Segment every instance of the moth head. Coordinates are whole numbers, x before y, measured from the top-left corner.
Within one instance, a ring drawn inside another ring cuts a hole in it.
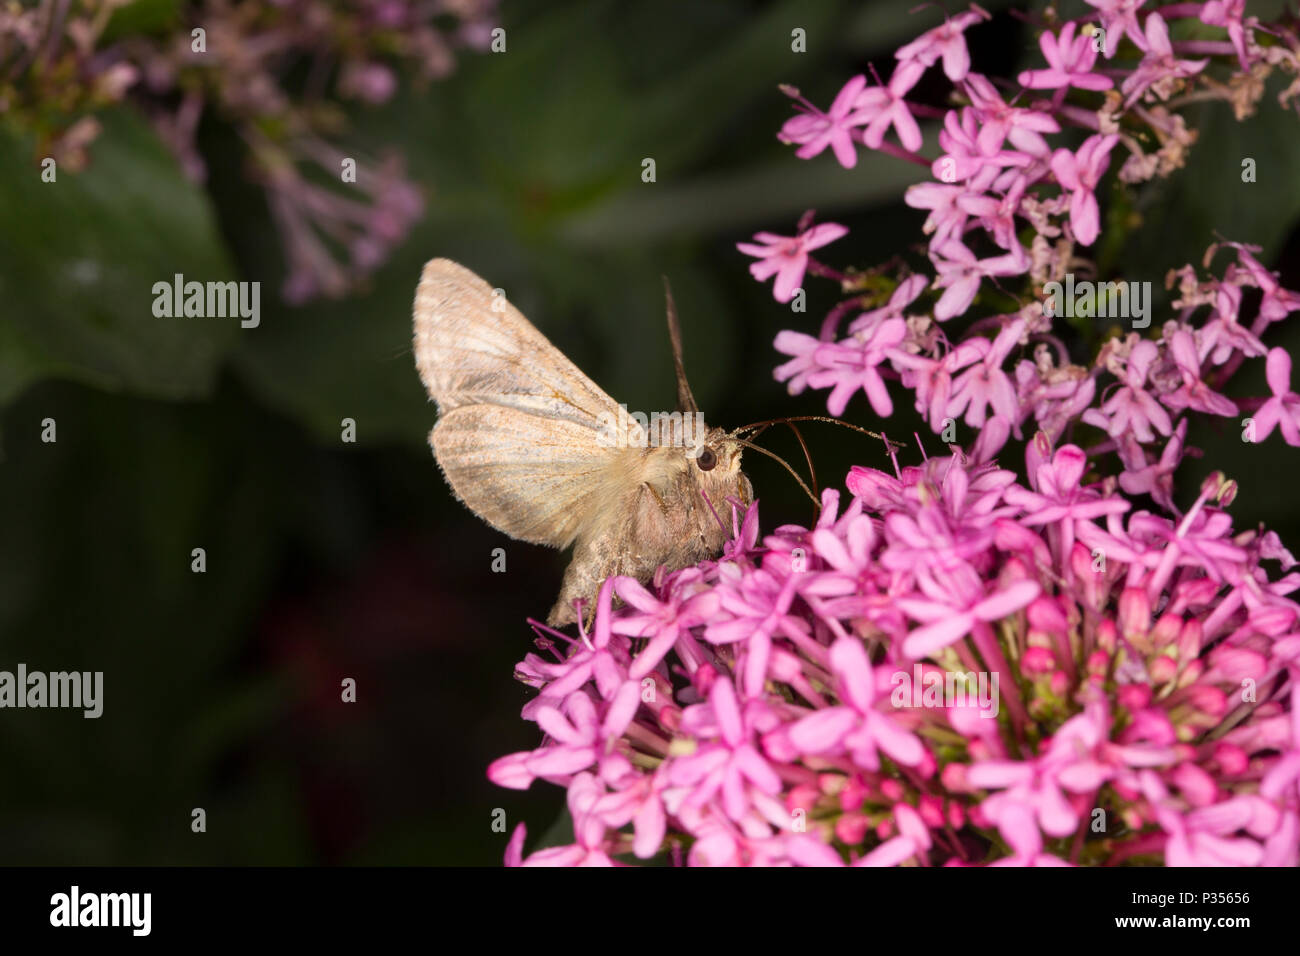
[[[706,428],[685,374],[679,317],[668,280],[664,277],[667,323],[677,382],[677,407],[685,422],[693,419],[703,432],[703,440],[685,450],[686,468],[702,490],[720,498],[731,496],[738,497],[746,506],[754,499],[749,479],[740,471],[743,442],[720,428]]]
[[[686,450],[687,467],[692,473],[697,484],[717,507],[728,498],[736,498],[747,507],[753,500],[752,487],[747,477],[741,470],[743,445],[721,428],[712,428],[706,432],[704,440],[694,447]]]
[[[704,439],[695,447],[687,450],[687,455],[696,471],[719,479],[733,477],[740,469],[743,447],[721,428],[712,428],[707,430]]]

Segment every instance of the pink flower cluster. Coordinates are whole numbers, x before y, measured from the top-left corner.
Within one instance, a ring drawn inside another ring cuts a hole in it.
[[[1072,363],[1051,284],[1072,282],[1103,227],[1096,193],[1123,150],[1117,180],[1129,185],[1175,172],[1196,136],[1179,112],[1183,96],[1222,97],[1247,116],[1274,68],[1300,77],[1300,39],[1283,23],[1262,27],[1239,2],[1177,3],[1146,13],[1142,0],[1089,0],[1097,19],[1045,23],[1040,43],[1046,66],[1021,73],[1016,92],[972,71],[964,33],[988,17],[975,6],[901,48],[888,83],[851,79],[825,113],[805,101],[780,134],[807,159],[829,148],[846,168],[863,145],[925,165],[937,180],[908,190],[908,204],[927,211],[928,271],[840,274],[809,255],[847,230],[806,216],[792,238],[763,233],[742,247],[782,303],[798,296],[805,273],[837,279],[849,297],[829,312],[818,336],[783,331],[775,347],[791,358],[775,372],[792,390],[829,389],[828,410],[839,417],[860,389],[880,417],[907,393],[951,452],[885,471],[855,466],[846,479],[847,497],[827,489],[814,528],[783,526],[760,540],[757,508],[732,503],[733,537],[720,559],[656,577],[648,588],[626,577],[605,582],[591,624],[574,638],[536,625],[538,650],[518,665],[517,677],[539,692],[523,711],[544,733],[538,748],[497,759],[488,770],[496,784],[523,789],[540,779],[566,788],[574,842],[525,854],[522,824],[509,841],[508,864],[603,865],[662,857],[692,865],[1296,865],[1300,860],[1300,602],[1300,569],[1274,532],[1233,526],[1234,482],[1214,471],[1185,512],[1176,507],[1174,481],[1192,414],[1240,416],[1247,442],[1272,434],[1300,445],[1300,404],[1286,351],[1264,347],[1260,336],[1300,305],[1245,244],[1216,243],[1203,266],[1230,252],[1220,275],[1186,267],[1169,273],[1175,311],[1148,336],[1135,331],[1103,341],[1090,368]],[[943,113],[906,100],[924,72],[939,63],[962,103]],[[1249,358],[1265,358],[1271,396],[1233,401],[1223,384]],[[1171,42],[1168,22],[1194,18],[1226,32],[1224,41]],[[920,118],[942,118],[937,158],[923,158]],[[1008,315],[977,307],[1021,288],[1027,304]],[[1021,473],[997,461],[1013,437],[1027,439]],[[948,437],[958,420],[974,431],[971,441]],[[1230,71],[1231,82],[1208,81],[1211,68]],[[1074,443],[1075,431],[1097,436],[1087,449]],[[1068,145],[1068,126],[1084,131],[1080,145]],[[1112,60],[1122,42],[1134,55]]]
[[[1011,91],[971,69],[964,32],[988,17],[976,6],[899,49],[890,83],[868,87],[862,75],[849,80],[827,113],[802,100],[779,136],[806,159],[830,146],[843,166],[853,166],[860,144],[928,167],[935,179],[909,187],[904,200],[927,213],[928,268],[891,279],[874,272],[845,275],[811,257],[812,251],[848,233],[840,224],[803,222],[793,238],[761,233],[762,245],[740,243],[740,251],[758,257],[750,270],[760,281],[776,273],[776,301],[788,302],[799,292],[806,271],[837,280],[850,297],[831,311],[818,334],[782,331],[774,345],[791,359],[775,371],[791,392],[829,388],[828,410],[839,417],[859,390],[879,417],[893,414],[892,382],[900,384],[937,434],[960,422],[979,430],[993,413],[1007,418],[1017,439],[1030,421],[1055,441],[1077,419],[1103,430],[1123,468],[1126,491],[1154,491],[1167,503],[1165,479],[1182,454],[1178,416],[1189,410],[1228,417],[1259,409],[1241,422],[1246,441],[1261,441],[1275,429],[1295,445],[1300,399],[1289,385],[1289,360],[1279,353],[1268,356],[1270,398],[1228,399],[1221,388],[1244,360],[1269,354],[1260,339],[1270,325],[1300,308],[1300,301],[1239,242],[1212,245],[1205,264],[1226,244],[1236,255],[1223,274],[1199,277],[1190,265],[1170,273],[1167,284],[1178,282],[1177,310],[1151,339],[1131,332],[1104,342],[1090,367],[1075,364],[1063,339],[1053,285],[1097,278],[1082,249],[1095,243],[1102,229],[1097,191],[1117,161],[1119,183],[1131,185],[1176,171],[1196,137],[1177,109],[1186,103],[1217,97],[1231,101],[1240,117],[1252,111],[1272,70],[1297,76],[1281,101],[1300,95],[1300,36],[1282,24],[1263,30],[1240,3],[1177,4],[1144,14],[1136,0],[1090,0],[1100,21],[1071,20],[1044,29],[1039,40],[1046,67],[1024,71]],[[940,61],[962,106],[940,112],[904,99],[927,69]],[[1198,19],[1227,30],[1228,40],[1171,43],[1166,19]],[[1113,298],[1122,282],[1109,282],[1071,314],[1102,324],[1128,305]],[[915,117],[941,116],[937,157],[921,156],[923,139]],[[973,308],[1011,295],[1025,304],[1012,313],[971,315]],[[1122,42],[1135,47],[1129,66],[1105,66]],[[1243,292],[1256,289],[1263,300],[1253,315],[1243,315]],[[1209,75],[1211,61],[1231,73],[1226,83]],[[1179,58],[1187,48],[1208,56],[1194,60]],[[1138,330],[1151,323],[1120,313]],[[1068,145],[1076,130],[1086,135],[1076,149]],[[842,319],[856,309],[860,314],[841,332]],[[901,147],[882,139],[892,127]]]
[[[1010,424],[996,416],[974,449],[889,473],[856,467],[847,478],[848,504],[828,489],[815,528],[782,527],[759,543],[756,506],[746,513],[722,559],[659,577],[649,590],[630,578],[610,579],[601,591],[592,629],[574,639],[539,627],[539,650],[519,664],[518,677],[540,693],[523,711],[546,735],[541,747],[496,760],[488,775],[502,787],[525,788],[538,778],[567,787],[575,842],[522,857],[522,824],[507,859],[527,865],[605,865],[622,855],[645,860],[666,853],[692,865],[929,865],[1194,864],[1295,865],[1300,845],[1300,605],[1285,596],[1300,586],[1300,572],[1268,575],[1264,561],[1287,573],[1296,563],[1271,532],[1236,531],[1224,509],[1235,488],[1215,474],[1186,515],[1176,520],[1132,508],[1112,481],[1088,484],[1084,452],[1037,435],[1027,448],[1027,484],[986,458]],[[994,693],[978,697],[975,680],[987,680]]]

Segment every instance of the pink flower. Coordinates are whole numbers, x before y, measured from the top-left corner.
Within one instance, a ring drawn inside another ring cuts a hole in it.
[[[606,580],[598,594],[595,633],[590,638],[584,633],[580,646],[561,661],[555,663],[530,654],[525,666],[519,669],[530,674],[529,684],[541,689],[541,694],[524,708],[523,717],[535,720],[536,710],[541,706],[557,704],[592,679],[602,699],[609,700],[627,679],[628,656],[625,647],[611,642],[610,619],[611,594],[614,582],[613,578]]]
[[[1031,482],[1036,491],[1032,492],[1019,488],[1008,489],[1007,500],[1026,511],[1022,521],[1027,524],[1059,523],[1064,519],[1085,520],[1106,515],[1122,514],[1129,509],[1129,503],[1118,497],[1106,497],[1080,484],[1087,464],[1087,456],[1077,445],[1065,445],[1055,451],[1050,461],[1031,469]]]
[[[1238,323],[1237,317],[1241,301],[1241,288],[1229,283],[1220,283],[1214,312],[1209,320],[1199,331],[1201,350],[1208,354],[1211,365],[1224,365],[1237,352],[1250,357],[1264,356],[1268,350],[1255,334]]]
[[[946,290],[934,308],[935,319],[942,321],[964,314],[974,300],[983,278],[987,276],[1006,276],[1022,274],[1029,268],[1028,259],[1019,247],[1004,255],[981,260],[960,241],[953,239],[932,250],[931,259],[935,265],[937,275],[934,286]]]
[[[535,753],[526,765],[529,772],[541,777],[557,777],[577,772],[600,762],[607,754],[606,743],[621,736],[631,721],[639,705],[639,686],[632,680],[622,685],[602,718],[593,702],[585,693],[576,692],[565,700],[563,707],[543,706],[537,712],[538,726],[553,739],[553,745]]]
[[[1019,210],[1021,199],[1028,183],[1023,176],[1015,176],[1006,195],[999,197],[966,193],[957,198],[956,204],[962,211],[979,217],[981,224],[990,234],[998,246],[1015,254],[1024,255],[1023,248],[1016,234],[1015,216]]]
[[[926,69],[917,61],[908,60],[898,63],[887,85],[863,89],[855,101],[857,112],[867,123],[864,135],[864,144],[873,149],[878,149],[888,128],[893,125],[904,148],[914,152],[921,148],[923,141],[919,128],[904,99],[905,94],[914,86]]]
[[[1031,89],[1054,89],[1067,86],[1096,91],[1112,88],[1113,83],[1110,78],[1091,72],[1097,57],[1092,38],[1084,35],[1075,36],[1075,24],[1072,20],[1064,25],[1058,37],[1047,30],[1038,38],[1044,57],[1049,65],[1049,69],[1022,72],[1017,79],[1020,84]]]
[[[1103,54],[1109,59],[1113,57],[1119,45],[1122,35],[1127,35],[1140,49],[1146,50],[1147,40],[1138,23],[1137,12],[1147,0],[1084,0],[1091,6],[1098,10],[1106,36]]]
[[[1208,0],[1201,8],[1199,19],[1202,23],[1225,28],[1237,54],[1243,71],[1249,70],[1250,66],[1246,42],[1246,26],[1244,18],[1246,0]]]
[[[1232,814],[1205,814],[1198,811],[1183,814],[1169,798],[1167,789],[1157,776],[1149,770],[1141,774],[1143,792],[1151,802],[1155,818],[1166,834],[1165,859],[1168,866],[1256,866],[1262,862],[1263,848],[1255,840],[1244,838],[1233,839],[1228,837],[1249,820]]]
[[[990,866],[1062,867],[1071,865],[1052,854],[1042,852],[1042,837],[1031,813],[1017,812],[1011,808],[997,819],[998,829],[1013,851],[1011,856],[996,861]]]
[[[1143,522],[1150,530],[1149,534],[1153,543],[1163,541],[1167,543],[1147,580],[1147,593],[1149,598],[1158,594],[1179,565],[1197,568],[1213,581],[1223,582],[1236,576],[1233,570],[1246,560],[1247,552],[1231,540],[1232,520],[1225,512],[1202,508],[1206,497],[1205,492],[1176,527],[1164,522],[1153,521]]]
[[[991,142],[986,135],[982,135],[984,128],[977,111],[969,106],[959,111],[951,110],[945,115],[943,127],[939,134],[939,145],[945,152],[931,164],[931,172],[935,178],[947,183],[971,181],[971,189],[981,191],[989,185],[1002,167],[1029,167],[1034,158],[1018,150],[1002,150],[1002,142]]]
[[[738,250],[760,260],[750,265],[750,273],[761,283],[776,274],[773,292],[775,300],[783,303],[791,301],[801,284],[808,264],[808,253],[846,235],[848,231],[846,227],[833,223],[825,223],[814,226],[794,237],[785,237],[762,231],[754,236],[758,243],[737,243]]]
[[[600,799],[601,789],[592,774],[580,774],[568,788],[567,802],[574,825],[575,842],[571,845],[549,848],[538,851],[517,864],[526,867],[610,867],[618,865],[610,857],[605,825],[596,814],[591,812],[593,805]],[[516,859],[522,847],[523,834],[517,831],[519,842],[510,852]]]
[[[1240,273],[1236,273],[1237,267],[1230,267],[1229,275],[1244,274],[1246,284],[1256,285],[1264,293],[1259,308],[1259,320],[1268,323],[1275,322],[1300,309],[1300,293],[1281,287],[1277,275],[1263,266],[1251,253],[1260,251],[1259,247],[1236,243],[1227,243],[1237,251]]]
[[[1233,417],[1237,412],[1236,405],[1230,400],[1214,391],[1202,380],[1201,361],[1192,333],[1185,329],[1179,329],[1172,334],[1169,344],[1169,353],[1183,382],[1179,387],[1161,397],[1166,405],[1176,409],[1191,408],[1211,414]]]
[[[864,75],[857,75],[849,80],[837,95],[829,111],[824,113],[807,103],[802,104],[803,112],[787,121],[778,135],[779,141],[801,145],[795,154],[800,160],[814,157],[830,146],[840,164],[847,169],[856,166],[856,152],[853,139],[853,130],[865,122],[865,115],[854,106],[866,83]]]
[[[1266,363],[1266,376],[1272,395],[1253,416],[1255,424],[1255,441],[1263,441],[1272,431],[1275,426],[1279,428],[1286,443],[1293,446],[1300,446],[1300,396],[1290,390],[1292,361],[1288,352],[1281,348],[1274,348],[1269,352]]]
[[[713,589],[701,589],[692,593],[690,585],[702,576],[694,569],[689,569],[674,579],[667,600],[659,601],[634,578],[622,577],[611,580],[619,597],[637,612],[620,616],[612,625],[614,632],[637,638],[651,638],[628,670],[628,678],[640,681],[655,668],[672,648],[682,633],[695,625],[706,623],[719,609],[719,596]]]
[[[1082,370],[1068,367],[1062,369],[1044,368],[1029,360],[1023,360],[1016,367],[1017,388],[1022,419],[1024,410],[1032,408],[1035,421],[1040,429],[1053,441],[1090,406],[1095,395],[1095,380],[1091,375],[1079,374]]]
[[[941,430],[943,420],[949,416],[949,408],[954,388],[953,377],[959,370],[981,360],[992,346],[985,338],[975,338],[964,342],[938,359],[932,359],[923,355],[916,355],[897,349],[890,354],[893,365],[903,371],[903,384],[916,392],[916,410],[926,415],[931,428],[937,432]]]
[[[1011,350],[1015,347],[1024,331],[1024,321],[1013,321],[1001,330],[991,346],[978,363],[960,375],[955,381],[946,414],[953,417],[960,416],[966,409],[966,423],[975,428],[981,428],[987,419],[986,410],[991,407],[994,413],[1010,420],[1017,418],[1019,411],[1014,384],[1001,366]]]
[[[929,594],[923,597],[900,598],[895,602],[903,611],[923,625],[909,633],[902,645],[902,652],[907,658],[915,660],[928,656],[966,636],[980,623],[996,622],[1022,609],[1041,593],[1041,587],[1034,581],[1022,580],[987,594],[981,593],[965,598],[955,593]]]
[[[931,245],[940,245],[950,239],[959,241],[968,216],[959,203],[960,199],[968,193],[965,185],[951,185],[934,182],[926,182],[909,186],[904,195],[904,202],[912,208],[927,209],[931,211],[923,226],[923,233],[932,234]]]
[[[783,354],[793,356],[791,360],[777,367],[774,372],[775,379],[780,382],[787,382],[787,390],[790,395],[799,395],[808,387],[810,375],[821,368],[818,359],[820,349],[827,343],[811,335],[790,330],[782,330],[776,337],[773,344],[774,349]]]
[[[1145,390],[1148,373],[1160,354],[1155,342],[1144,340],[1135,345],[1127,359],[1123,383],[1099,410],[1091,408],[1083,414],[1082,420],[1103,429],[1116,438],[1131,430],[1140,442],[1154,442],[1153,428],[1163,435],[1171,434],[1172,424],[1168,414],[1155,398]]]
[[[748,696],[759,697],[769,669],[773,666],[773,642],[776,635],[799,643],[806,635],[808,624],[802,617],[791,612],[793,600],[803,580],[797,573],[783,577],[777,572],[763,568],[754,574],[745,576],[734,586],[722,590],[723,614],[705,629],[705,639],[711,643],[728,644],[743,642],[737,664],[740,671],[740,685]]]
[[[1109,164],[1109,153],[1118,140],[1117,134],[1089,136],[1074,155],[1065,149],[1058,149],[1052,158],[1051,168],[1064,189],[1070,192],[1070,223],[1076,238],[1082,245],[1092,245],[1100,231],[1099,209],[1095,194],[1096,187]]]
[[[1119,476],[1120,488],[1130,495],[1150,494],[1155,501],[1171,512],[1176,510],[1173,501],[1173,476],[1181,462],[1188,421],[1185,417],[1178,425],[1161,454],[1159,461],[1155,463],[1147,463],[1144,454],[1139,462],[1132,463],[1125,461],[1126,471]]]
[[[984,155],[995,154],[1007,139],[1020,151],[1031,156],[1045,157],[1051,152],[1041,134],[1060,132],[1060,124],[1049,114],[1038,110],[1010,106],[1004,102],[994,86],[987,78],[972,74],[965,84],[973,109],[983,123],[977,138]]]
[[[781,779],[752,744],[755,727],[741,713],[733,686],[729,679],[721,677],[714,682],[709,698],[709,705],[695,705],[683,718],[685,727],[693,720],[698,721],[697,732],[718,735],[713,742],[702,744],[692,755],[675,758],[667,771],[671,785],[692,788],[686,803],[698,809],[719,794],[727,816],[733,820],[741,820],[748,813],[753,801],[752,791],[772,795],[781,792]]]
[[[970,58],[964,36],[965,29],[987,18],[982,10],[970,10],[948,19],[945,23],[922,34],[915,40],[898,49],[895,55],[899,61],[914,60],[926,67],[933,65],[939,58],[943,58],[944,72],[950,81],[957,82],[966,77],[970,66]]]
[[[874,330],[864,330],[840,343],[823,345],[818,351],[817,359],[822,368],[808,375],[809,384],[815,388],[833,387],[827,402],[829,414],[838,417],[842,416],[849,400],[860,389],[865,392],[874,411],[883,418],[889,416],[893,409],[888,390],[878,368],[906,335],[906,324],[901,318],[883,320]]]
[[[649,859],[656,855],[662,845],[668,824],[667,813],[663,803],[665,791],[668,787],[667,774],[663,765],[652,774],[629,773],[614,785],[622,788],[600,798],[593,808],[607,827],[619,830],[631,822],[634,828],[633,852],[639,859]]]
[[[1001,790],[985,800],[982,806],[989,818],[1002,829],[1003,820],[1023,820],[1032,825],[1035,834],[1040,827],[1050,835],[1059,837],[1072,833],[1078,824],[1077,815],[1060,788],[1056,768],[1050,762],[990,761],[972,766],[965,777],[973,787]]]
[[[1177,81],[1193,75],[1203,69],[1209,60],[1178,60],[1174,55],[1164,20],[1155,12],[1146,19],[1146,34],[1148,49],[1141,65],[1122,82],[1121,89],[1127,96],[1125,102],[1126,107],[1138,100],[1150,87],[1161,100],[1168,99],[1176,87]]]
[[[876,693],[873,672],[860,639],[843,636],[833,644],[829,652],[830,666],[837,677],[842,706],[821,709],[794,724],[789,730],[789,739],[802,753],[833,754],[848,751],[858,765],[872,771],[879,769],[878,748],[897,763],[913,767],[922,761],[924,750],[919,740],[890,717],[875,708]]]

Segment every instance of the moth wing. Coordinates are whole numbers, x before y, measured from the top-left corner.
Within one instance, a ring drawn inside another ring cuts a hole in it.
[[[511,407],[484,403],[458,407],[442,414],[429,437],[438,462],[457,496],[490,525],[518,540],[557,547],[567,547],[593,515],[618,504],[616,476],[628,458],[629,450],[599,445],[594,430],[568,420],[543,418]]]
[[[493,295],[492,287],[470,270],[447,259],[433,259],[425,265],[414,302],[414,348],[417,367],[430,396],[437,402],[440,414],[462,406],[482,404],[510,407],[552,420],[561,420],[596,429],[603,413],[616,420],[618,409],[613,400],[556,348],[504,297]]]
[[[472,271],[447,259],[433,259],[424,268],[414,302],[414,348],[417,367],[428,392],[438,405],[439,419],[429,438],[437,460],[457,496],[490,525],[513,537],[540,544],[566,548],[591,516],[617,505],[621,479],[637,468],[629,449],[638,446],[639,424],[620,417],[616,403],[559,351],[523,315]],[[622,421],[621,445],[616,430]]]

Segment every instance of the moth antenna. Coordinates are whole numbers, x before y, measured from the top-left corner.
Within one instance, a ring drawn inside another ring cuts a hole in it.
[[[753,443],[737,437],[733,434],[727,436],[726,440],[754,450],[778,461],[794,478],[801,488],[813,502],[816,507],[820,508],[820,502],[807,485],[792,467],[782,458],[778,455]]]
[[[666,300],[666,310],[668,330],[675,369],[678,401],[678,410],[685,413],[696,414],[699,410],[690,388],[684,369],[682,341],[679,318],[667,275],[663,276]]]
[[[809,467],[813,493],[819,498],[820,492],[815,472],[815,467],[807,446],[798,428],[789,421],[780,420],[776,423],[786,424],[794,432],[804,454],[806,462]],[[756,440],[760,435],[770,427],[769,423],[764,423],[748,438],[751,442]]]
[[[741,434],[751,429],[778,424],[800,421],[817,421],[831,423],[884,441],[890,451],[906,447],[905,443],[895,442],[887,438],[881,433],[875,432],[847,422],[826,416],[819,416],[808,415],[804,416],[790,416],[753,423],[737,428],[732,434]]]
[[[810,472],[810,479],[814,495],[820,500],[820,492],[815,472],[815,467],[808,448],[799,429],[792,422],[785,422],[793,431],[800,445]]]

